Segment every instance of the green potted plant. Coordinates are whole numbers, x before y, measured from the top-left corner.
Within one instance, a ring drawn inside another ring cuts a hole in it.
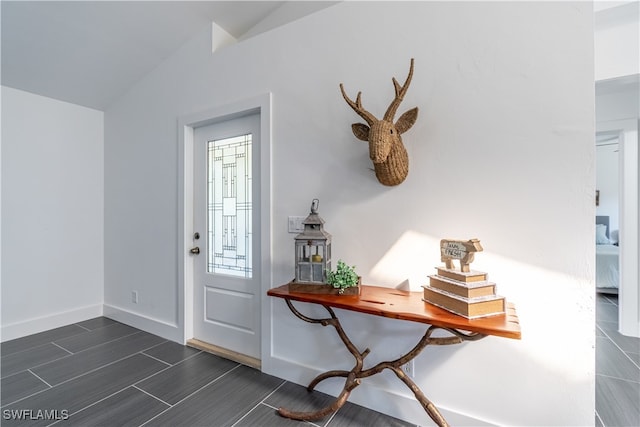
[[[358,294],[359,289],[357,289],[360,282],[360,278],[355,271],[355,266],[349,266],[341,260],[339,260],[335,271],[327,271],[327,283],[337,289],[339,294],[345,294],[345,290],[352,288],[357,288],[346,293],[350,294]]]

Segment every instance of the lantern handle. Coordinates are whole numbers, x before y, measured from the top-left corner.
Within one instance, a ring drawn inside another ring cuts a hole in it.
[[[317,214],[319,205],[319,199],[316,198],[312,200],[311,209],[311,213],[313,214]]]

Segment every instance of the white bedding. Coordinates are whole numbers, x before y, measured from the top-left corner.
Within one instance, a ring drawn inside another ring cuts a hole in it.
[[[617,289],[619,286],[619,247],[614,245],[606,244],[598,244],[596,247],[596,288],[613,288]]]

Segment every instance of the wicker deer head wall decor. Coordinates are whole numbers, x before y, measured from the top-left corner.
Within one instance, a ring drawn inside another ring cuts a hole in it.
[[[413,75],[414,65],[414,61],[412,57],[409,72],[404,85],[400,86],[396,79],[392,78],[396,96],[387,109],[382,119],[378,119],[371,113],[362,107],[361,92],[358,92],[355,103],[346,95],[342,82],[340,86],[343,98],[352,109],[365,120],[367,124],[359,123],[352,124],[352,130],[357,139],[369,142],[369,154],[374,166],[375,173],[379,182],[387,186],[394,186],[403,182],[407,177],[409,164],[408,155],[402,141],[401,135],[413,126],[417,118],[418,108],[416,107],[406,112],[394,123],[394,116],[408,89]]]

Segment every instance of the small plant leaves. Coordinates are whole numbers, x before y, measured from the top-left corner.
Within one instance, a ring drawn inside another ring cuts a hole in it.
[[[337,264],[336,271],[327,271],[327,283],[332,285],[333,287],[342,290],[346,288],[356,286],[358,282],[358,276],[355,270],[355,266],[349,266],[345,264],[342,260],[339,260]]]

